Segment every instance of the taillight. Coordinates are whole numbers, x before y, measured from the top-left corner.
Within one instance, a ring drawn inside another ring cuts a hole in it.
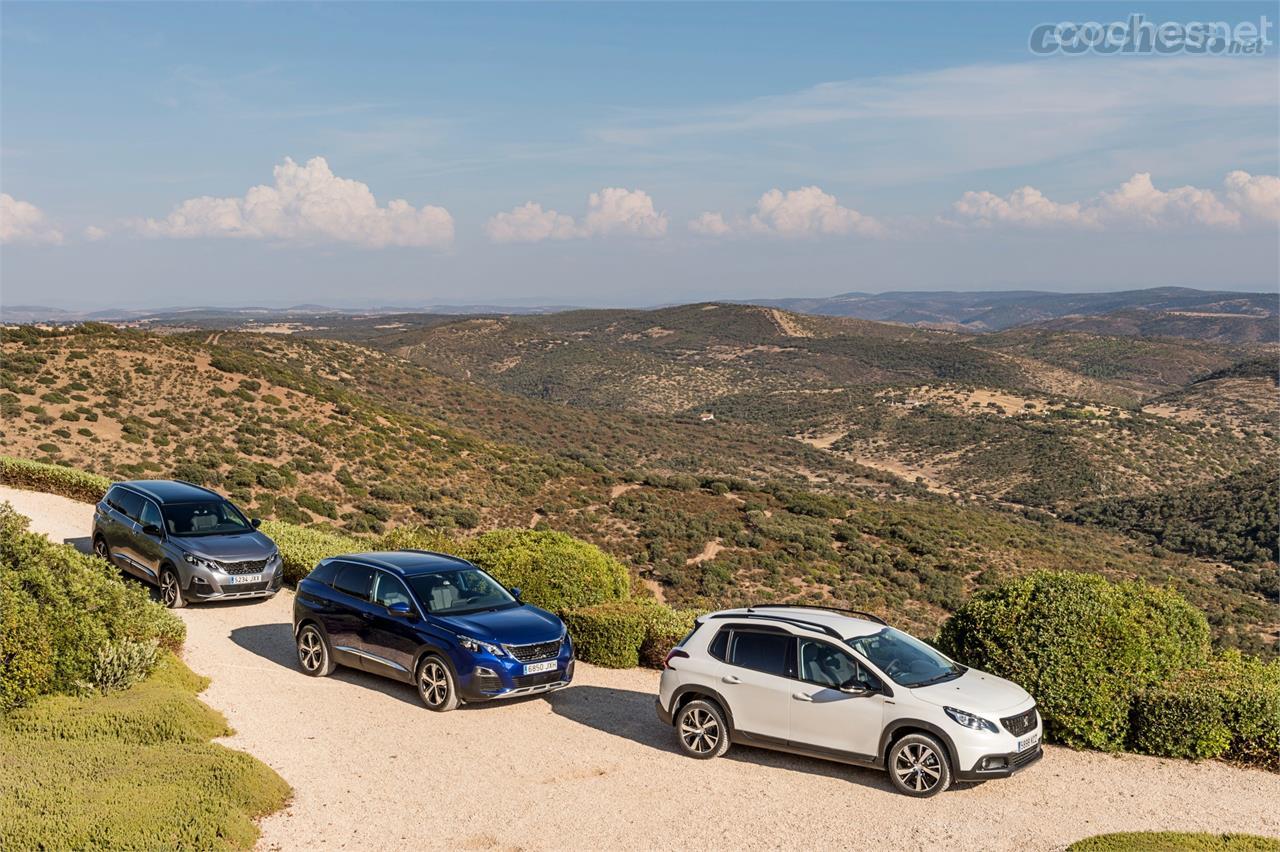
[[[664,663],[664,668],[669,669],[673,669],[672,662],[673,659],[682,658],[689,658],[690,656],[687,652],[679,648],[673,648],[666,657]]]

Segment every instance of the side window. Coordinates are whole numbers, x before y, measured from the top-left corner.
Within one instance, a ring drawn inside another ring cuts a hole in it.
[[[761,632],[734,630],[730,642],[730,663],[747,668],[783,677],[788,676],[789,661],[795,642],[791,635],[783,633]]]
[[[144,526],[153,525],[159,528],[163,528],[163,520],[160,512],[157,506],[151,500],[144,500],[139,517],[139,523]]]
[[[374,571],[371,567],[352,564],[344,564],[340,569],[333,585],[335,589],[344,592],[362,600],[368,600],[370,588]]]
[[[878,682],[850,654],[823,642],[802,638],[799,643],[799,676],[803,681],[833,688],[837,688],[852,681],[869,688],[877,688]]]
[[[710,655],[722,661],[726,660],[728,641],[731,631],[728,627],[721,629],[711,642],[708,648]]]
[[[136,521],[140,516],[144,500],[141,496],[133,492],[127,490],[121,489],[116,496],[116,508],[129,518]]]
[[[404,585],[399,579],[385,572],[379,571],[374,574],[372,601],[388,608],[394,603],[403,603],[412,606],[412,602]]]
[[[332,586],[341,563],[335,562],[323,562],[315,567],[308,575],[307,578],[313,580]]]

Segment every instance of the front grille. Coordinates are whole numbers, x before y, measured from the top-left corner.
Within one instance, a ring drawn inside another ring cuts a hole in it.
[[[218,564],[221,569],[227,573],[233,575],[239,575],[259,573],[263,572],[269,560],[268,559],[257,560],[230,562],[219,562]]]
[[[1012,756],[1009,762],[1013,768],[1018,768],[1034,760],[1041,753],[1041,748],[1038,746],[1033,748]]]
[[[549,642],[521,645],[505,645],[504,649],[520,662],[529,662],[551,658],[557,656],[562,640],[554,640]]]
[[[1031,709],[1015,716],[1005,717],[1000,720],[1003,726],[1007,731],[1015,736],[1020,736],[1034,729],[1037,722],[1036,709],[1033,705]]]
[[[557,671],[553,671],[514,678],[515,688],[522,688],[546,685],[558,682],[563,675]]]

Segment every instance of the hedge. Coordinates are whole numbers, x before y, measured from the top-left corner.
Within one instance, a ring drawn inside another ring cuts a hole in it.
[[[579,659],[593,664],[614,668],[629,668],[641,664],[660,667],[671,648],[690,630],[698,613],[691,610],[674,610],[651,599],[630,599],[609,602],[567,611],[563,615]]]
[[[629,594],[630,578],[628,570],[623,564],[594,545],[559,532],[536,530],[503,529],[482,534],[459,545],[458,554],[482,567],[507,587],[520,587],[525,601],[556,613],[621,599]]]
[[[1132,717],[1131,748],[1147,754],[1191,759],[1221,757],[1280,771],[1280,661],[1267,662],[1233,651],[1226,651],[1202,668],[1190,670],[1168,681],[1144,690],[1135,701]]]
[[[264,521],[259,529],[276,543],[280,551],[284,568],[286,582],[294,585],[308,574],[320,560],[337,555],[372,550],[369,542],[333,532],[305,527],[280,521]]]
[[[949,618],[938,634],[939,647],[955,659],[1023,685],[1037,700],[1048,738],[1073,746],[1117,751],[1128,742],[1131,709],[1138,694],[1176,674],[1206,663],[1209,651],[1209,627],[1203,615],[1173,591],[1134,583],[1112,584],[1100,576],[1067,572],[1037,572],[978,593]]]
[[[66,467],[4,456],[0,456],[0,483],[21,488],[59,494],[70,498],[87,502],[98,502],[112,483],[111,478]]]
[[[28,520],[6,504],[0,504],[0,712],[29,702],[38,695],[56,692],[77,693],[88,687],[122,686],[149,673],[148,655],[135,653],[137,646],[156,646],[176,650],[185,638],[185,627],[178,618],[153,601],[142,584],[121,582],[118,571],[99,558],[78,553],[71,545],[56,544],[27,530]],[[134,659],[134,667],[121,672],[119,657]],[[111,673],[110,682],[98,680],[107,670]]]

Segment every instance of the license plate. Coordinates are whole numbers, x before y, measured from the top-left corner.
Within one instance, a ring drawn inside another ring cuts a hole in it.
[[[231,576],[229,581],[231,585],[240,584],[256,583],[262,580],[262,574],[252,574],[250,575],[235,575]]]
[[[526,664],[523,666],[523,673],[527,675],[553,671],[557,668],[558,660],[548,660],[548,661]]]
[[[1040,741],[1040,734],[1037,734],[1018,740],[1017,745],[1017,752],[1021,753],[1038,745]]]

